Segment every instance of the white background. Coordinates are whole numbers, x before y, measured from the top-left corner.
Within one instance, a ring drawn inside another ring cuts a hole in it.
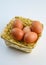
[[[1,33],[3,29],[10,20],[12,18],[15,16],[22,16],[27,17],[32,19],[42,21],[40,22],[44,24],[44,27],[42,36],[37,43],[36,47],[33,49],[32,53],[28,53],[28,54],[22,52],[15,49],[8,48],[5,44],[4,39],[3,41],[0,37],[0,65],[46,65],[46,0],[0,0],[0,33]]]

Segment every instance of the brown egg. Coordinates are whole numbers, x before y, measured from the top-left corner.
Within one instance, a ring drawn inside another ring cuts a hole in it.
[[[27,33],[26,33],[24,37],[24,41],[27,43],[31,43],[36,41],[38,37],[37,34],[38,33],[33,32],[29,32]]]
[[[31,31],[29,26],[25,26],[27,27],[24,27],[23,32],[24,30],[24,33],[30,32]]]
[[[18,29],[23,29],[23,25],[21,20],[17,19],[16,19],[13,24],[13,27],[20,28]]]
[[[22,40],[22,39],[24,35],[24,33],[21,29],[17,28],[13,28],[11,32],[12,36],[13,34],[14,39],[19,40],[19,41]]]
[[[38,21],[33,21],[33,22],[31,26],[31,30],[39,34],[40,33],[42,32],[43,28],[42,29],[42,24]]]

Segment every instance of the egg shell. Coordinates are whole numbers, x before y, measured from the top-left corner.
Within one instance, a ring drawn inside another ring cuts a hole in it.
[[[29,32],[27,33],[26,33],[24,37],[24,41],[27,43],[31,43],[36,41],[38,37],[37,34],[38,33],[33,32]]]
[[[41,33],[43,29],[42,24],[38,21],[33,21],[31,27],[31,29],[32,31],[38,33],[36,34],[40,34]]]
[[[16,19],[13,24],[14,29],[15,27],[21,29],[23,29],[23,25],[21,20],[17,19]]]
[[[29,26],[25,26],[27,27],[24,27],[23,32],[24,30],[24,33],[30,32],[31,31]]]
[[[13,28],[11,31],[11,33],[14,38],[15,39],[21,41],[19,40],[23,40],[22,39],[24,35],[24,34],[23,30],[22,30],[18,28]]]

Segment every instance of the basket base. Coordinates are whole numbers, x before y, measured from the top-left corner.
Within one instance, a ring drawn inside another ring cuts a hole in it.
[[[32,49],[24,47],[21,47],[15,44],[13,44],[5,40],[5,43],[7,46],[15,48],[25,52],[29,53],[33,50]]]

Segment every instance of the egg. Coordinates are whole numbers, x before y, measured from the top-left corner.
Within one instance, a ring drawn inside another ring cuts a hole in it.
[[[27,43],[32,43],[36,41],[38,37],[37,33],[33,32],[30,32],[26,33],[24,37],[24,41]]]
[[[21,41],[24,35],[24,33],[21,29],[17,28],[13,28],[11,31],[11,33],[14,38],[15,39],[19,41]]]
[[[40,34],[41,33],[43,29],[42,24],[38,21],[33,21],[33,22],[31,26],[31,30],[37,33],[38,34]]]
[[[14,29],[15,27],[21,29],[23,29],[23,25],[21,20],[17,19],[16,19],[13,24]]]
[[[24,27],[23,32],[24,30],[24,33],[30,32],[31,31],[29,26],[25,26],[27,27]]]

